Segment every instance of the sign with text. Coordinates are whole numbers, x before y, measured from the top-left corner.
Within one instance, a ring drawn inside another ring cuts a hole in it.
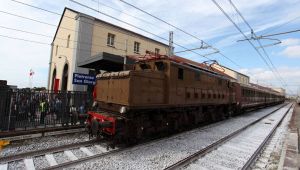
[[[78,73],[73,73],[73,84],[84,85],[95,85],[96,83],[96,76],[86,74]]]

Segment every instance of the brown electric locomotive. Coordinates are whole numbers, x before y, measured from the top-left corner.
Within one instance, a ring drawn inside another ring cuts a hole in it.
[[[134,65],[132,70],[116,72],[107,72],[97,75],[96,92],[96,96],[95,101],[97,105],[95,110],[88,113],[87,125],[89,133],[95,136],[108,136],[119,142],[135,142],[145,137],[161,134],[172,133],[200,125],[225,119],[233,115],[241,113],[244,109],[266,106],[280,103],[284,101],[284,97],[278,93],[269,89],[264,89],[257,86],[248,86],[230,81],[230,78],[224,74],[215,71],[195,62],[188,62],[178,59],[179,57],[156,57],[152,59],[141,60]]]

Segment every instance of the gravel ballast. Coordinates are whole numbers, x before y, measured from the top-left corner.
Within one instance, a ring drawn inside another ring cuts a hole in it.
[[[79,133],[69,134],[53,136],[42,137],[30,139],[19,141],[14,142],[11,144],[5,147],[0,153],[0,157],[8,156],[16,154],[24,153],[25,152],[39,150],[49,148],[56,147],[68,144],[77,143],[89,140],[89,136],[86,132],[83,132]]]
[[[280,107],[280,105],[249,113],[214,124],[183,133],[169,138],[158,141],[145,145],[135,147],[129,150],[118,153],[114,155],[99,159],[100,160],[95,159],[70,168],[73,169],[163,169],[180,160],[219,140],[220,139],[245,126]],[[288,108],[288,105],[283,108]]]

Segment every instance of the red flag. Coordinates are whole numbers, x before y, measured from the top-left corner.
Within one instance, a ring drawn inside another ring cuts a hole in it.
[[[31,68],[30,71],[29,76],[33,76],[34,74],[34,72]]]

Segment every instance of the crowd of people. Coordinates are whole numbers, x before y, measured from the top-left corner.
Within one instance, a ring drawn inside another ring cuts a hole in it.
[[[35,93],[16,93],[12,96],[11,109],[10,118],[11,116],[11,121],[16,123],[21,122],[27,122],[32,124],[35,126],[39,125],[58,124],[62,124],[62,126],[67,126],[71,124],[76,124],[78,121],[78,115],[87,113],[87,102],[86,97],[82,96],[69,93],[62,93],[58,94],[50,93],[43,93],[39,92],[39,93],[33,92]],[[83,123],[83,121],[80,122]]]

